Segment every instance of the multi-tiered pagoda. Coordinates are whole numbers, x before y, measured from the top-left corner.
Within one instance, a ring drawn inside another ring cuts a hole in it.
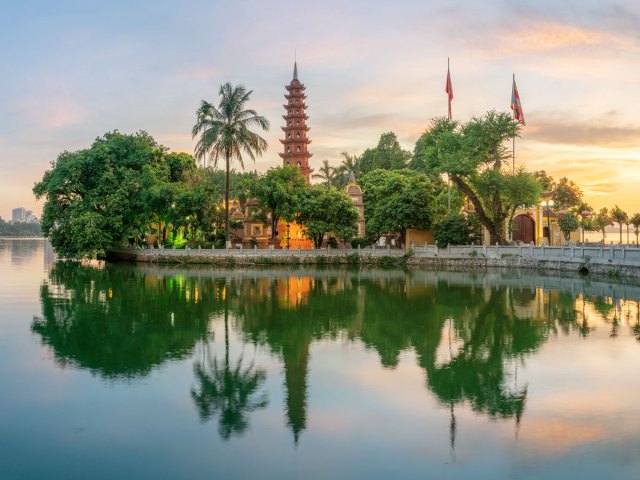
[[[283,105],[286,110],[286,115],[282,115],[286,123],[282,128],[286,137],[280,140],[284,147],[284,152],[279,154],[283,160],[283,165],[297,166],[308,183],[312,170],[309,166],[309,160],[312,155],[308,150],[308,146],[311,142],[307,135],[309,128],[306,124],[306,120],[309,118],[306,114],[305,93],[305,86],[298,80],[297,61],[294,65],[293,78],[289,85],[285,86],[288,92],[285,96],[287,100],[287,104]]]

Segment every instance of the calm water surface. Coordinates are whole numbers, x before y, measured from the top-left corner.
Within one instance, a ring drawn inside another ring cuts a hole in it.
[[[616,479],[640,479],[640,309],[640,286],[513,272],[480,274],[390,270],[292,270],[274,269],[229,271],[145,266],[55,264],[51,249],[42,241],[0,241],[0,479],[253,478]]]

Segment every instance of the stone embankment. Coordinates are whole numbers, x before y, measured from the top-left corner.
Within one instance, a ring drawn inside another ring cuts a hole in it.
[[[288,265],[329,265],[350,264],[373,265],[403,265],[441,269],[484,270],[488,268],[533,269],[545,271],[589,273],[614,277],[629,277],[640,278],[640,248],[606,246],[602,247],[584,247],[570,246],[560,247],[508,246],[452,246],[441,250],[433,245],[414,245],[408,255],[403,250],[383,248],[296,250],[220,249],[216,250],[192,249],[181,250],[161,249],[126,250],[110,252],[107,259],[112,260],[170,264],[206,264],[223,266]]]

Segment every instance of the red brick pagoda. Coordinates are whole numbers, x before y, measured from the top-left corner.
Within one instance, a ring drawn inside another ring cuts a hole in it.
[[[286,110],[286,115],[282,115],[286,123],[282,129],[285,134],[285,138],[280,140],[284,147],[284,152],[279,154],[283,160],[283,165],[297,166],[309,185],[310,175],[312,170],[309,166],[309,160],[312,155],[308,150],[308,146],[312,141],[306,136],[310,128],[305,124],[309,117],[305,113],[307,107],[305,103],[305,86],[298,80],[297,63],[295,61],[294,66],[293,78],[289,85],[285,86],[288,92],[285,96],[287,100],[287,104],[283,105]]]

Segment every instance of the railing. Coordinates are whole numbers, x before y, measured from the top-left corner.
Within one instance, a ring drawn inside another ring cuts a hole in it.
[[[193,249],[151,248],[139,249],[130,251],[140,255],[155,255],[160,254],[164,255],[187,256],[245,256],[268,257],[297,256],[335,256],[356,255],[382,257],[386,256],[397,257],[401,257],[405,252],[401,249],[394,249],[385,247],[347,248],[297,249],[268,249],[246,248],[239,247],[237,248],[206,249],[198,248]]]
[[[490,246],[486,245],[472,246],[450,246],[441,249],[434,245],[413,245],[414,255],[420,257],[469,258],[473,257],[498,258],[519,257],[537,259],[574,259],[614,261],[628,263],[640,263],[640,248],[636,247],[618,246],[611,245],[607,246],[581,246],[571,245],[558,247],[525,245],[509,246]]]

